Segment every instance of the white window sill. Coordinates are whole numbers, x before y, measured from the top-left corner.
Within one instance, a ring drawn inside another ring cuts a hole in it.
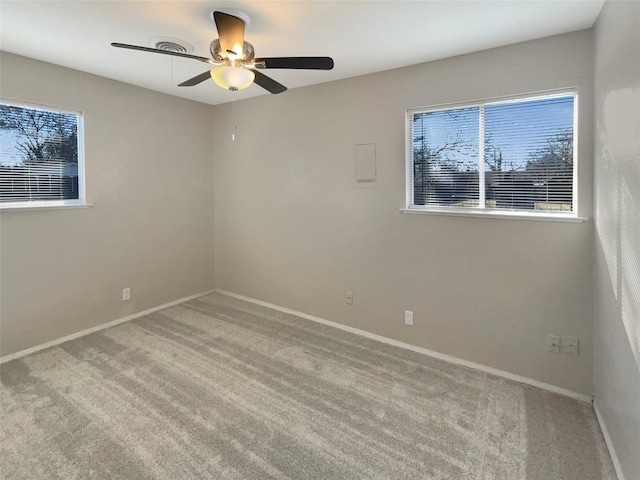
[[[66,203],[52,202],[46,201],[48,202],[30,202],[10,203],[0,204],[0,212],[14,212],[23,211],[46,210],[59,210],[76,209],[89,208],[93,206],[93,204],[87,203]]]
[[[470,211],[470,209],[453,208],[449,209],[445,208],[439,209],[435,209],[401,208],[400,211],[405,214],[434,215],[456,216],[482,218],[492,218],[518,220],[551,221],[556,222],[582,223],[588,221],[588,218],[571,215],[562,215],[546,213],[532,213],[505,211]]]

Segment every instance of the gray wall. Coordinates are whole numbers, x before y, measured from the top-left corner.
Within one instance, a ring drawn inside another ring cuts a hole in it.
[[[388,337],[589,395],[593,389],[592,286],[593,222],[567,223],[401,214],[405,196],[405,108],[579,86],[579,214],[590,218],[592,214],[592,98],[592,31],[583,31],[449,59],[247,100],[215,108],[216,287]],[[376,188],[354,188],[354,147],[362,143],[376,143],[379,183]],[[579,336],[581,349],[579,357],[546,352],[546,334]],[[403,310],[414,310],[415,326],[403,325]],[[354,291],[354,305],[345,305],[345,290]],[[236,141],[230,138],[236,124]]]
[[[3,98],[83,111],[85,118],[85,152],[88,201],[95,206],[85,209],[6,212],[0,213],[0,276],[1,356],[7,355],[178,299],[214,288],[213,239],[213,145],[211,137],[213,111],[212,107],[2,52],[1,61],[1,94]],[[131,287],[132,301],[122,302],[123,287]]]
[[[619,461],[619,466],[627,480],[640,478],[640,58],[640,2],[609,2],[604,6],[595,28],[595,199],[596,235],[595,258],[595,384],[596,404]]]

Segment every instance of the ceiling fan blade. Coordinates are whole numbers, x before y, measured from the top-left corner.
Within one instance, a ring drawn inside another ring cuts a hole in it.
[[[194,86],[199,84],[207,80],[211,79],[211,75],[209,70],[181,83],[177,86],[181,87],[190,86]]]
[[[329,70],[333,69],[335,61],[330,57],[272,57],[270,58],[258,58],[253,60],[257,68],[298,69]],[[264,67],[260,67],[259,63],[264,63]]]
[[[244,41],[245,25],[244,21],[237,17],[218,11],[214,11],[214,18],[219,37],[221,47],[222,51],[239,57],[242,55]]]
[[[185,58],[194,59],[205,63],[218,65],[216,64],[220,64],[213,59],[189,54],[158,49],[114,42],[110,44],[114,47],[155,53],[181,57]]]
[[[253,70],[255,76],[254,83],[260,86],[265,89],[271,93],[276,94],[281,93],[287,90],[288,88],[281,84],[257,70]]]

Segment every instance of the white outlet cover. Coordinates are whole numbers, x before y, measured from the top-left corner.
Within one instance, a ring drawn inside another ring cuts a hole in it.
[[[549,352],[556,353],[560,353],[561,342],[560,337],[552,335],[548,335],[547,344],[547,349]]]
[[[565,354],[576,355],[576,357],[579,353],[579,339],[575,337],[568,336],[564,336],[562,340],[562,349]]]

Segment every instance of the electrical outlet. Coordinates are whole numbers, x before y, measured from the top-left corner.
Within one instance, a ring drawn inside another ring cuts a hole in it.
[[[561,340],[559,336],[557,336],[549,334],[548,336],[547,343],[547,349],[549,352],[556,353],[560,353]]]
[[[406,325],[413,325],[413,312],[411,311],[405,311],[405,315],[404,320]]]
[[[578,338],[569,336],[564,336],[562,340],[562,349],[563,353],[577,356],[579,353],[578,345],[579,341]]]
[[[346,291],[346,295],[345,298],[346,304],[352,305],[353,303],[353,292],[349,291]]]
[[[127,301],[130,300],[131,296],[131,293],[130,288],[124,288],[122,292],[122,299],[123,301]]]

